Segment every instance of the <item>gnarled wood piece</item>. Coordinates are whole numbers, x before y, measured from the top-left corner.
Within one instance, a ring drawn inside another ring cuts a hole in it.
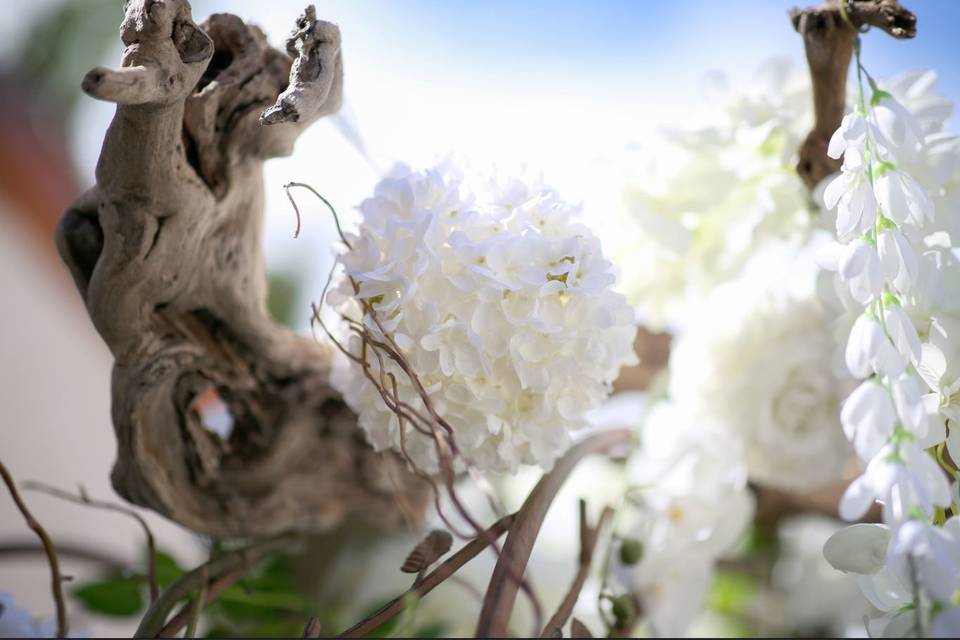
[[[839,170],[840,162],[829,157],[826,152],[830,137],[839,126],[846,108],[847,77],[857,33],[842,17],[839,2],[845,2],[850,23],[857,29],[874,26],[899,39],[913,38],[916,34],[916,17],[894,0],[831,0],[819,6],[791,10],[790,17],[796,31],[802,35],[812,81],[815,123],[800,149],[797,170],[807,187],[813,189],[822,179]]]
[[[127,0],[121,33],[126,48],[120,69],[96,68],[85,77],[82,88],[94,97],[118,103],[96,170],[97,185],[67,211],[56,233],[58,247],[77,284],[93,322],[114,355],[112,414],[120,451],[111,478],[121,496],[155,510],[193,530],[214,536],[263,535],[291,529],[323,529],[355,513],[387,526],[402,522],[399,503],[423,513],[429,492],[394,456],[374,453],[366,444],[355,418],[328,384],[330,351],[271,322],[266,311],[266,281],[262,249],[263,163],[266,158],[290,153],[296,136],[315,119],[339,108],[342,80],[337,26],[318,21],[309,8],[297,30],[319,35],[312,46],[299,49],[311,61],[295,64],[293,83],[301,93],[295,123],[263,128],[259,113],[273,105],[290,84],[291,59],[268,46],[263,33],[232,15],[216,14],[199,27],[192,20],[188,0]],[[227,441],[205,429],[195,408],[198,398],[212,393],[228,406],[235,424]]]
[[[264,111],[260,119],[260,123],[268,125],[284,122],[299,122],[336,112],[342,103],[342,59],[340,53],[340,33],[335,25],[317,20],[314,7],[310,5],[298,20],[296,29],[286,43],[287,52],[293,59],[289,86],[278,97],[275,105]],[[328,70],[334,70],[332,83],[317,82]]]

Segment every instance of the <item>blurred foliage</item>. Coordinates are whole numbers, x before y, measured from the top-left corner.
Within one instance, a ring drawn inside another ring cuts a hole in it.
[[[88,610],[105,615],[126,617],[142,613],[146,609],[148,582],[146,571],[137,570],[120,576],[112,576],[96,581],[81,584],[71,590],[71,595],[75,598]],[[156,552],[155,557],[155,568],[158,586],[162,589],[185,573],[172,556],[164,552]]]
[[[744,573],[730,570],[722,570],[717,573],[708,596],[709,607],[718,613],[734,616],[740,616],[753,599],[758,587],[757,583],[755,578]]]
[[[719,570],[715,577],[707,598],[707,605],[710,610],[723,617],[733,633],[740,637],[755,637],[756,633],[748,619],[748,609],[753,601],[760,587],[757,580],[754,576],[734,570]]]
[[[772,566],[772,564],[780,554],[780,546],[776,530],[772,529],[768,526],[762,526],[754,522],[747,531],[744,537],[742,548],[743,554],[756,560],[761,560],[766,562]]]
[[[268,297],[267,304],[269,313],[274,320],[288,327],[296,328],[303,318],[297,317],[298,314],[308,314],[308,310],[298,307],[300,283],[300,277],[295,274],[276,272],[269,272],[268,277]]]
[[[208,637],[237,637],[264,636],[281,637],[300,636],[307,621],[311,616],[319,617],[323,629],[329,629],[329,618],[321,614],[314,603],[300,588],[295,576],[293,559],[286,555],[276,555],[263,562],[257,570],[249,574],[225,591],[206,611],[205,619],[209,625]]]
[[[79,82],[89,70],[100,63],[109,50],[120,46],[117,29],[123,16],[122,0],[70,0],[55,7],[33,25],[24,41],[24,46],[8,71],[30,90],[57,117],[66,118],[72,111],[81,95]]]
[[[138,613],[144,608],[144,599],[142,594],[144,582],[137,576],[131,576],[93,582],[82,585],[72,590],[72,595],[84,605],[88,610],[111,616],[130,616]]]
[[[446,626],[441,622],[418,623],[416,619],[417,605],[416,597],[407,603],[407,607],[402,614],[394,617],[367,634],[369,638],[411,637],[418,638],[435,638],[444,636]],[[368,607],[357,620],[361,620],[371,616],[384,606],[389,601],[381,601],[372,606]]]
[[[317,617],[326,633],[343,629],[346,625],[339,611],[322,611],[309,595],[302,589],[296,576],[295,559],[285,554],[277,554],[266,559],[250,573],[223,592],[219,598],[204,610],[202,628],[206,629],[206,637],[300,637],[306,624],[310,617]],[[134,571],[81,584],[71,590],[71,595],[88,610],[105,616],[137,618],[143,615],[149,602],[147,572],[141,567]],[[373,631],[368,637],[409,637],[434,638],[443,636],[444,625],[436,623],[418,623],[415,618],[415,605],[408,616],[398,616]],[[158,552],[155,559],[157,580],[161,590],[187,572],[170,554]],[[370,615],[386,603],[378,602],[366,610],[365,615]],[[215,544],[211,550],[212,556],[220,552],[220,546]]]

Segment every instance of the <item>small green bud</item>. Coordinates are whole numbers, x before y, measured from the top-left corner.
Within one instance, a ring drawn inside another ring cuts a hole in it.
[[[887,99],[891,99],[893,96],[889,93],[885,91],[879,89],[875,89],[872,94],[871,99],[871,105],[874,106],[878,105],[882,100]]]
[[[621,541],[619,552],[619,558],[621,563],[627,566],[632,566],[638,563],[642,558],[644,549],[642,543],[638,540],[634,538],[626,538]]]
[[[882,296],[883,304],[886,306],[901,306],[900,300],[894,295],[888,292],[884,292]]]
[[[636,612],[632,596],[628,594],[624,594],[616,597],[612,601],[612,612],[616,621],[617,626],[620,628],[631,626],[636,616]]]
[[[896,223],[882,214],[883,213],[878,213],[878,225],[880,229],[893,229],[897,228]]]
[[[891,162],[884,160],[878,160],[876,167],[876,176],[881,177],[892,171],[896,170],[896,165]]]

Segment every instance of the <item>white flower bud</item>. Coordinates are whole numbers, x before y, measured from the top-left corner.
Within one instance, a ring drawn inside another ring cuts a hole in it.
[[[882,230],[878,237],[877,248],[884,275],[891,283],[897,292],[904,295],[910,293],[918,278],[919,270],[918,260],[915,252],[907,239],[898,228],[888,228]]]
[[[861,239],[856,239],[848,245],[839,263],[839,274],[849,285],[851,294],[856,301],[865,304],[879,296],[883,289],[884,280],[879,257],[875,248],[868,243]]]

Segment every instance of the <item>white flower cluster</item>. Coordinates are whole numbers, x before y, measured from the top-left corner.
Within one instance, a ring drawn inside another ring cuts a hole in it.
[[[838,360],[833,335],[842,330],[844,346],[855,318],[863,314],[863,305],[852,299],[850,284],[842,282],[843,301],[857,310],[834,322],[830,301],[807,289],[817,270],[816,254],[828,233],[817,226],[833,224],[827,212],[811,211],[795,168],[794,152],[810,126],[809,80],[787,79],[784,67],[774,67],[772,92],[756,88],[730,100],[725,124],[673,134],[673,146],[683,151],[670,179],[651,171],[627,196],[645,233],[630,233],[634,253],[624,262],[632,295],[638,296],[644,321],[656,325],[666,322],[679,329],[670,363],[669,404],[653,414],[654,424],[670,421],[680,448],[698,428],[724,433],[726,464],[761,484],[788,490],[807,490],[839,478],[852,449],[840,425],[841,402],[858,384],[850,381],[842,349]],[[943,216],[925,222],[923,238],[908,227],[898,230],[918,256],[912,295],[899,297],[902,306],[925,340],[948,355],[939,360],[927,355],[930,345],[922,345],[925,367],[915,367],[930,387],[939,390],[940,417],[960,416],[960,266],[948,238],[960,238],[960,216]],[[927,188],[937,209],[960,210],[960,143],[942,130],[953,105],[935,93],[935,73],[921,72],[898,77],[885,88],[909,106],[925,149],[900,161],[899,167]],[[698,597],[676,597],[667,593],[701,594],[718,554],[690,552],[681,561],[668,554],[662,565],[655,559],[657,544],[646,532],[643,540],[653,551],[645,556],[644,570],[630,574],[656,627],[679,634],[685,625],[670,620],[690,620],[699,605]],[[907,255],[900,237],[880,236],[891,279],[902,285],[909,272],[891,268],[891,256]],[[648,504],[646,516],[650,532],[660,530],[665,516]],[[960,460],[960,429],[949,431],[948,444]],[[730,540],[736,526],[718,527],[717,540]],[[721,502],[705,508],[704,519],[717,518]],[[661,491],[659,481],[652,479],[644,494]],[[702,537],[701,545],[712,546],[713,534]],[[735,496],[748,495],[743,487],[729,492]],[[702,491],[698,483],[689,490],[695,495]]]
[[[754,272],[715,290],[705,303],[709,313],[703,313],[677,338],[670,359],[669,398],[698,415],[710,418],[741,445],[750,479],[764,486],[796,491],[809,490],[839,480],[850,453],[837,419],[841,402],[849,388],[834,372],[831,363],[835,347],[829,317],[814,293],[815,273],[811,251],[793,251],[779,244],[764,256],[757,256]],[[803,284],[794,291],[785,292],[786,281],[793,275]],[[806,267],[794,275],[796,265]]]
[[[377,185],[374,197],[362,202],[359,233],[347,236],[351,247],[338,258],[346,276],[336,291],[347,312],[379,340],[383,336],[371,316],[358,311],[357,299],[368,302],[426,389],[435,410],[451,425],[462,454],[481,470],[514,472],[519,464],[530,463],[548,467],[568,447],[571,432],[585,425],[583,413],[605,400],[621,366],[635,362],[632,345],[636,330],[633,311],[622,296],[610,290],[616,276],[591,230],[574,221],[579,209],[563,201],[555,190],[537,181],[493,178],[468,184],[458,167],[449,162],[423,172],[400,167]],[[433,441],[407,425],[404,432],[358,364],[351,362],[335,371],[334,383],[354,411],[374,448],[403,448],[417,467],[433,473],[439,465]],[[410,381],[392,361],[383,364],[395,376],[402,399],[425,414],[424,408]],[[365,360],[375,381],[380,377],[380,363],[353,334],[347,346],[351,353]]]
[[[613,256],[624,268],[624,289],[630,300],[638,305],[643,323],[654,329],[686,323],[694,306],[716,286],[735,277],[751,254],[764,243],[802,237],[812,228],[808,195],[794,168],[796,152],[812,123],[809,75],[782,59],[773,59],[764,64],[748,87],[728,87],[720,74],[711,77],[705,98],[707,114],[701,117],[694,116],[681,127],[671,128],[645,142],[632,162],[623,197],[626,207],[624,218],[611,236]]]
[[[681,404],[665,401],[654,406],[643,427],[641,447],[629,462],[628,475],[639,505],[639,522],[630,528],[630,536],[639,535],[643,550],[642,561],[626,574],[627,586],[641,598],[644,613],[657,636],[680,637],[702,608],[707,591],[712,582],[716,560],[731,549],[741,537],[752,519],[754,508],[753,496],[747,489],[747,474],[737,440],[730,437],[722,427],[689,411]]]
[[[737,277],[744,265],[759,248],[771,243],[805,241],[826,217],[817,210],[796,171],[797,151],[814,122],[809,74],[784,60],[774,59],[764,63],[750,84],[730,87],[718,73],[708,84],[712,89],[705,94],[706,115],[689,117],[684,123],[646,141],[625,159],[627,177],[622,199],[625,206],[604,242],[614,259],[623,269],[623,290],[638,307],[644,325],[654,329],[684,325],[704,296],[721,284]],[[956,141],[942,132],[953,103],[937,93],[935,72],[911,72],[892,79],[884,88],[912,112],[927,138],[928,150],[909,167],[914,177],[929,176],[931,184],[960,183],[960,168],[942,160],[956,155]],[[960,235],[960,216],[941,220]],[[931,191],[935,201],[942,196]]]
[[[824,548],[826,556],[836,568],[861,574],[860,585],[871,603],[892,616],[883,635],[960,634],[960,608],[956,607],[960,578],[960,515],[946,519],[946,510],[959,511],[957,493],[938,457],[956,440],[957,425],[951,424],[949,440],[944,422],[956,416],[952,396],[956,390],[954,353],[960,343],[960,321],[934,302],[942,296],[943,275],[953,267],[950,253],[935,245],[950,245],[950,236],[932,225],[935,207],[930,194],[906,168],[918,164],[930,140],[911,114],[889,93],[870,82],[874,92],[868,104],[861,88],[858,109],[847,115],[829,143],[829,155],[843,158],[842,173],[827,186],[823,197],[828,208],[837,208],[837,236],[844,245],[837,250],[837,280],[844,296],[859,304],[859,313],[851,327],[844,351],[846,366],[854,377],[863,380],[842,406],[842,428],[867,468],[849,487],[841,500],[840,513],[846,520],[860,519],[876,500],[882,507],[882,525],[855,525],[835,535]],[[950,446],[951,458],[960,461],[960,447]]]

